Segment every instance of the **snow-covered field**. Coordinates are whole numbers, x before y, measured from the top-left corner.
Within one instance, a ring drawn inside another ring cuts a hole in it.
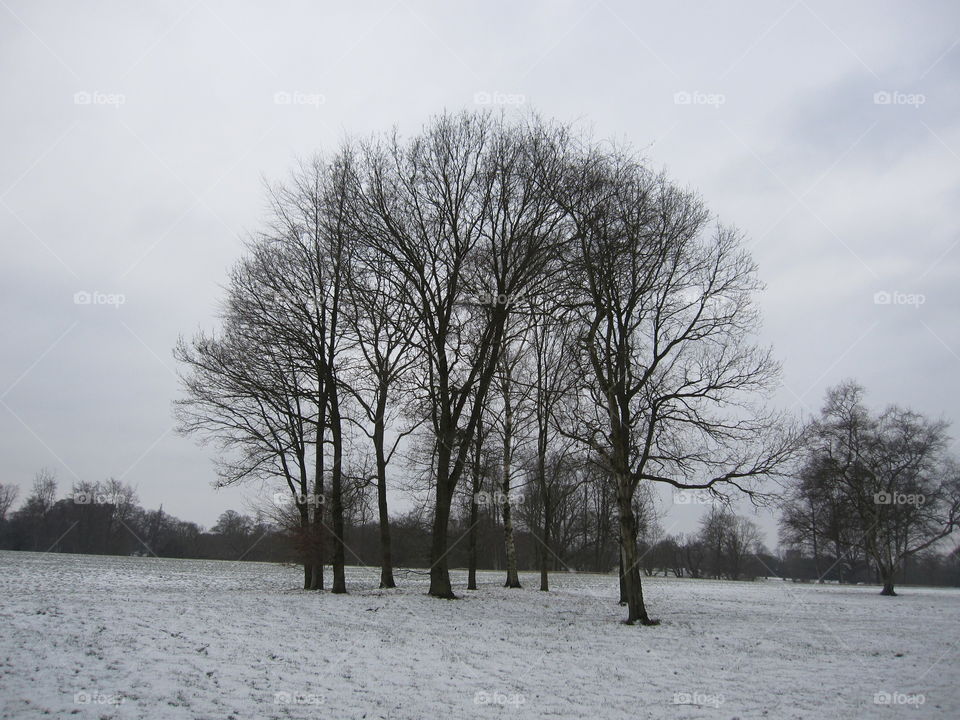
[[[960,591],[905,587],[900,598],[880,598],[875,588],[803,585],[770,581],[743,583],[646,578],[647,605],[664,621],[658,628],[624,626],[614,576],[557,574],[550,594],[537,592],[536,577],[524,575],[524,590],[504,590],[500,573],[483,573],[480,591],[465,592],[463,573],[456,573],[462,600],[440,601],[425,596],[426,578],[418,573],[399,571],[400,590],[379,591],[373,570],[351,569],[348,597],[299,591],[299,569],[265,564],[0,552],[0,712],[4,718],[74,717],[109,718],[631,718],[960,718]]]

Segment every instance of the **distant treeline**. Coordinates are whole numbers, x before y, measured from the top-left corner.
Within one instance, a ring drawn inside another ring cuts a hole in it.
[[[35,479],[31,494],[15,512],[9,512],[16,495],[15,486],[0,486],[0,549],[8,550],[124,555],[155,555],[160,557],[294,561],[296,557],[283,533],[265,523],[258,523],[233,511],[224,512],[216,526],[207,531],[195,523],[181,520],[161,509],[147,510],[139,505],[134,488],[112,479],[102,483],[81,483],[75,486],[68,497],[58,499],[56,478],[49,471],[41,471]],[[244,539],[249,535],[259,539],[255,544]],[[238,526],[242,526],[242,538],[237,535]]]
[[[33,551],[299,563],[303,558],[296,528],[260,512],[252,516],[227,509],[210,530],[162,511],[141,508],[132,487],[116,480],[75,485],[67,498],[57,498],[57,481],[50,471],[41,471],[35,478],[31,493],[16,511],[10,511],[16,499],[16,486],[0,485],[0,549]],[[637,515],[647,518],[640,530],[640,567],[645,575],[750,580],[760,577],[781,577],[797,581],[876,583],[877,571],[864,553],[852,553],[839,559],[825,554],[816,559],[792,548],[777,555],[764,549],[756,524],[717,505],[706,514],[697,533],[665,536],[655,516],[641,506]],[[618,540],[613,523],[603,523],[606,513],[585,513],[571,519],[547,563],[551,571],[611,572],[618,568]],[[394,556],[398,567],[425,568],[429,566],[428,544],[431,520],[418,511],[394,518]],[[960,587],[960,549],[945,553],[932,550],[909,558],[902,572],[901,583]],[[346,533],[349,564],[370,567],[372,572],[379,572],[379,527],[360,502],[351,505]],[[477,564],[481,570],[507,570],[502,515],[492,503],[479,514],[475,529]],[[543,548],[521,514],[515,532],[517,562],[521,571],[537,571],[541,566]],[[469,536],[469,515],[459,511],[451,527],[452,540]],[[454,543],[450,555],[453,568],[468,565],[468,543]]]

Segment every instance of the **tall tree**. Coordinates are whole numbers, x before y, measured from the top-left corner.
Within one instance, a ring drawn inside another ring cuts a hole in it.
[[[299,358],[290,345],[277,338],[274,331],[288,314],[282,298],[270,288],[269,278],[276,276],[276,268],[283,265],[274,250],[257,243],[232,271],[219,333],[198,332],[191,340],[180,339],[173,354],[183,367],[181,380],[185,395],[174,404],[180,432],[216,442],[221,451],[218,463],[218,486],[229,486],[254,478],[281,478],[294,498],[304,538],[312,534],[311,520],[309,447],[315,431],[306,419],[317,411],[311,407]],[[311,588],[315,580],[317,558],[310,553],[304,557],[304,588]],[[320,512],[320,504],[312,503],[313,510]]]
[[[732,488],[755,494],[748,481],[774,473],[793,453],[796,438],[781,429],[781,419],[750,402],[750,395],[772,389],[779,371],[768,350],[756,347],[749,339],[759,320],[751,298],[759,287],[753,263],[734,229],[710,225],[708,213],[700,199],[671,185],[664,177],[651,175],[629,155],[594,153],[575,166],[559,200],[568,211],[579,244],[579,255],[570,293],[583,328],[577,350],[569,352],[583,381],[577,395],[581,429],[575,433],[608,467],[616,490],[628,621],[650,624],[641,589],[633,498],[641,482],[665,483],[678,488]]]
[[[387,481],[388,468],[401,441],[418,427],[419,422],[400,423],[409,403],[402,402],[402,396],[412,389],[409,377],[419,358],[414,340],[415,334],[414,318],[408,305],[400,301],[386,274],[392,271],[386,257],[375,247],[363,243],[363,238],[358,238],[354,259],[345,270],[347,277],[344,319],[358,358],[347,370],[344,385],[362,411],[361,418],[350,418],[372,443],[374,455],[381,555],[380,588],[395,588],[391,550]],[[397,277],[394,282],[403,283],[404,277]],[[392,430],[392,441],[387,435]]]
[[[512,126],[489,115],[465,114],[440,116],[408,143],[394,137],[366,148],[366,173],[357,186],[362,203],[358,217],[359,230],[391,261],[390,279],[398,298],[408,305],[417,325],[417,342],[425,361],[418,383],[427,401],[429,424],[436,440],[430,594],[437,597],[454,598],[448,571],[448,530],[453,494],[464,472],[472,440],[497,367],[512,298],[521,297],[537,279],[554,266],[558,251],[553,231],[558,219],[556,209],[544,193],[542,179],[551,131],[538,124],[530,128]]]
[[[947,422],[930,420],[915,412],[893,405],[878,414],[872,414],[865,405],[863,387],[849,380],[829,390],[819,419],[813,423],[803,471],[798,482],[814,474],[840,499],[855,529],[850,538],[851,548],[865,552],[875,566],[881,582],[883,595],[895,595],[894,583],[906,560],[934,545],[954,531],[960,523],[960,472],[954,460],[947,454]],[[823,492],[810,497],[814,503],[822,501]]]

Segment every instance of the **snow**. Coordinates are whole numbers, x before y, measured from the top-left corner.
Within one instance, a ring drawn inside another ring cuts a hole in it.
[[[480,573],[480,591],[465,591],[465,573],[454,572],[459,601],[444,601],[426,597],[427,578],[422,572],[398,571],[398,590],[379,591],[375,569],[350,568],[347,597],[301,591],[301,570],[271,564],[0,552],[0,716],[7,718],[429,718],[960,718],[958,658],[960,590],[904,587],[899,598],[881,598],[876,588],[761,581],[751,583],[644,578],[648,608],[663,621],[659,627],[625,627],[614,575],[553,574],[553,592],[539,593],[537,576],[523,573],[524,590],[504,590],[502,573]]]

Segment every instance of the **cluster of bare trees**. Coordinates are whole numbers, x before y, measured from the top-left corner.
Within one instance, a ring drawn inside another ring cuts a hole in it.
[[[305,550],[305,586],[322,588],[324,563],[333,564],[333,592],[344,592],[344,520],[353,488],[376,487],[381,533],[382,586],[393,586],[386,488],[405,446],[418,447],[417,458],[430,494],[430,595],[454,598],[448,567],[451,517],[465,493],[467,517],[476,518],[483,476],[490,477],[503,521],[509,585],[519,585],[511,539],[514,519],[525,511],[510,499],[519,483],[539,498],[532,522],[542,544],[542,589],[548,589],[547,569],[571,493],[570,473],[590,473],[604,479],[609,496],[629,622],[653,623],[644,608],[638,552],[638,497],[652,485],[757,493],[756,480],[776,473],[797,449],[797,435],[783,418],[764,410],[763,399],[777,381],[778,366],[752,338],[759,319],[752,298],[759,286],[754,265],[736,230],[716,223],[698,197],[650,171],[636,155],[534,117],[518,123],[494,115],[465,113],[438,117],[409,140],[394,134],[343,144],[334,156],[305,163],[287,183],[270,189],[271,219],[231,274],[219,329],[178,343],[186,395],[176,404],[182,430],[220,442],[222,484],[258,477],[281,478],[292,499]]]
[[[874,415],[863,403],[864,388],[853,382],[846,382],[829,390],[820,417],[811,426],[803,466],[786,498],[781,523],[781,539],[784,544],[801,550],[813,558],[818,579],[833,575],[841,581],[852,576],[860,560],[872,566],[881,581],[884,595],[894,595],[894,580],[908,559],[936,545],[960,524],[960,468],[948,452],[947,422],[931,420],[910,410],[893,405]]]
[[[678,577],[727,579],[732,580],[753,579],[759,576],[777,575],[778,562],[764,546],[759,527],[747,517],[735,514],[729,507],[718,504],[711,507],[701,521],[699,531],[688,535],[679,534],[660,538],[657,527],[639,542],[644,555],[640,565],[646,574],[653,575],[658,571]]]

